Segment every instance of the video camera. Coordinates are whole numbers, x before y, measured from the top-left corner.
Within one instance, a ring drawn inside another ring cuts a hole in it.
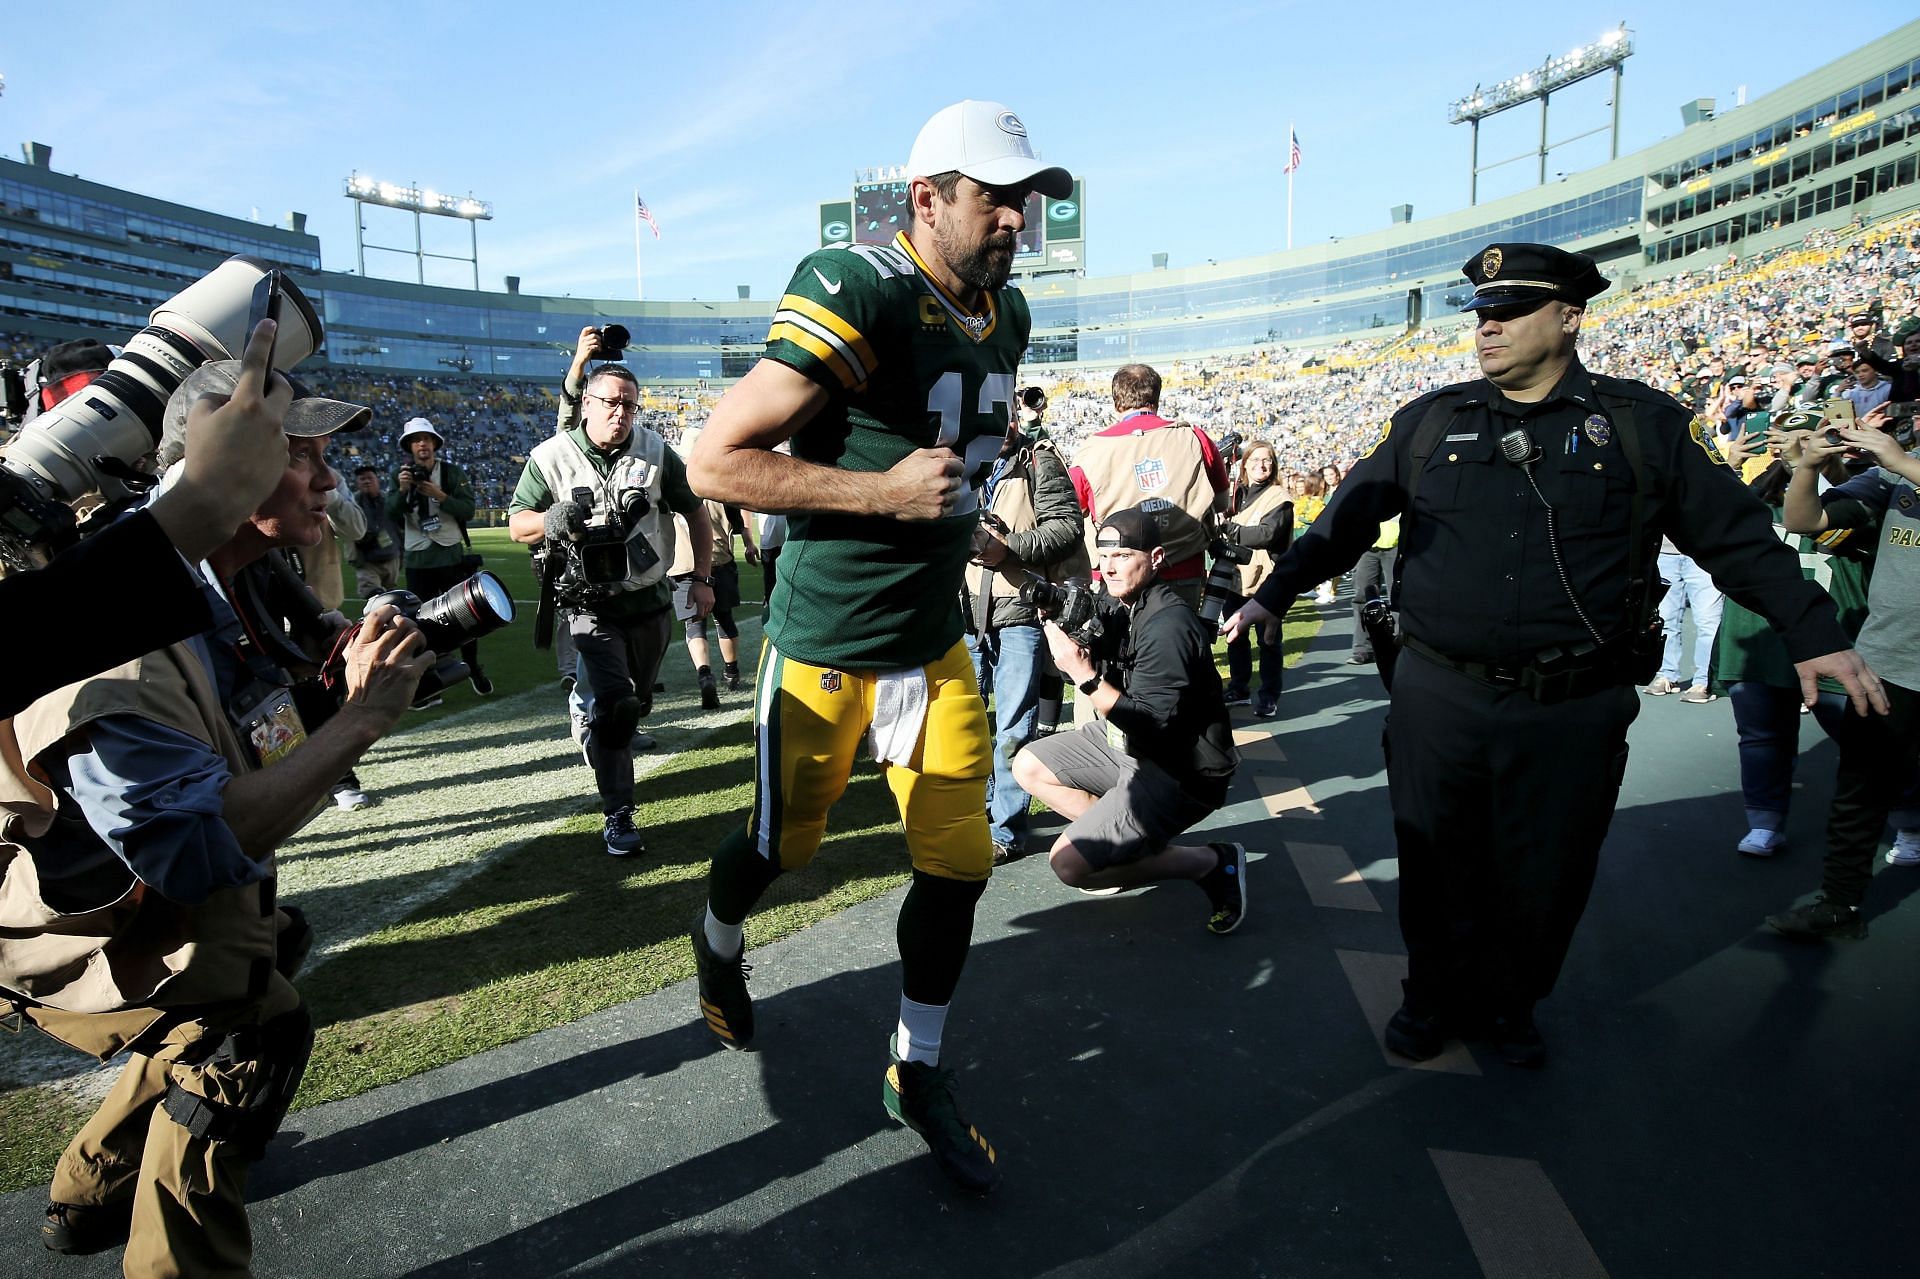
[[[581,610],[605,599],[632,574],[646,572],[659,562],[659,555],[645,536],[632,536],[633,526],[651,512],[651,500],[642,488],[624,488],[615,495],[609,509],[598,521],[588,523],[578,539],[543,539],[530,547],[535,576],[541,589],[534,622],[534,645],[539,648],[550,648],[557,606]],[[594,509],[595,493],[582,486],[571,491],[570,500],[584,511]]]
[[[0,563],[8,572],[35,569],[81,535],[71,504],[90,493],[101,492],[110,516],[150,489],[154,477],[140,466],[162,438],[165,405],[186,376],[207,361],[239,358],[257,318],[269,313],[275,284],[281,301],[272,366],[285,371],[295,366],[323,342],[324,329],[310,302],[270,264],[255,257],[237,255],[153,310],[147,327],[127,341],[122,353],[89,385],[35,418],[10,440],[0,461]]]
[[[1104,624],[1098,614],[1095,595],[1086,581],[1076,578],[1057,585],[1041,575],[1028,570],[1019,590],[1019,599],[1043,618],[1054,621],[1080,646],[1092,650],[1105,634]]]

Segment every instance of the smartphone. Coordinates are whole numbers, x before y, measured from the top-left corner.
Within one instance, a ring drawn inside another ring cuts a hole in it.
[[[250,340],[252,334],[262,320],[270,319],[279,325],[283,295],[283,273],[278,269],[270,269],[257,282],[250,302],[248,323],[245,332],[245,338]],[[275,342],[268,350],[268,369],[273,368],[274,348],[277,344],[277,329]]]
[[[1835,425],[1853,426],[1856,421],[1855,407],[1851,400],[1842,398],[1825,401],[1823,405],[1825,420],[1830,426]]]
[[[1920,415],[1920,402],[1899,402],[1889,401],[1884,406],[1886,416],[1891,420],[1906,418],[1910,419]]]

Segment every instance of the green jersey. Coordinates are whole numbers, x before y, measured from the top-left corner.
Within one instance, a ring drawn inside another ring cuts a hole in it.
[[[1032,323],[1025,299],[1011,288],[987,293],[983,312],[971,313],[936,281],[902,232],[893,244],[827,248],[804,258],[779,305],[767,338],[766,355],[796,370],[828,391],[828,404],[791,439],[792,455],[813,463],[864,472],[884,472],[917,448],[947,447],[964,457],[967,486],[955,515],[933,521],[906,521],[887,516],[800,513],[792,515],[768,612],[767,632],[780,651],[809,664],[857,669],[896,669],[929,664],[944,654],[961,635],[960,589],[978,514],[978,491],[1000,450],[1014,397],[1014,379]]]
[[[1871,534],[1848,528],[1832,528],[1816,536],[1789,534],[1781,523],[1780,508],[1775,507],[1775,533],[1800,555],[1803,576],[1820,584],[1832,598],[1841,623],[1849,637],[1857,635],[1868,614],[1868,585],[1875,547]],[[1798,676],[1782,640],[1762,618],[1730,599],[1725,600],[1716,639],[1715,678],[1721,690],[1737,682],[1756,682],[1783,689],[1799,689]],[[1846,692],[1838,681],[1822,675],[1818,683],[1824,692]]]

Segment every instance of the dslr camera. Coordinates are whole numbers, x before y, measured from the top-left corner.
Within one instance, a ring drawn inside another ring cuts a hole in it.
[[[436,665],[422,676],[414,697],[420,701],[469,677],[470,669],[461,656],[461,647],[511,624],[515,615],[513,600],[499,577],[484,569],[438,597],[424,602],[410,591],[398,590],[378,594],[366,601],[365,612],[389,603],[418,625],[425,643],[438,657]]]
[[[1028,570],[1019,591],[1020,602],[1034,609],[1040,617],[1056,622],[1079,646],[1092,650],[1105,633],[1104,625],[1098,614],[1095,596],[1086,580],[1073,579],[1061,584],[1052,583],[1043,576]]]
[[[598,328],[596,341],[587,358],[594,361],[623,361],[624,352],[631,340],[631,334],[625,326],[615,323]]]

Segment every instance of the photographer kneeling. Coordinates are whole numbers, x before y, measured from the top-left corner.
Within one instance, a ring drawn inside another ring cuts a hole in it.
[[[602,365],[584,383],[579,427],[563,412],[561,432],[533,448],[510,504],[510,535],[523,544],[545,543],[546,591],[555,591],[578,654],[578,679],[570,695],[575,735],[593,772],[603,809],[605,849],[616,857],[643,851],[644,841],[634,822],[633,738],[640,720],[651,710],[654,682],[669,642],[673,597],[661,551],[671,552],[671,521],[662,508],[685,515],[694,548],[694,574],[689,594],[696,618],[704,618],[714,605],[710,565],[714,537],[704,504],[687,484],[684,464],[657,433],[636,423],[641,391],[632,373],[621,365]]]
[[[1187,518],[1179,512],[1129,508],[1102,521],[1095,542],[1109,596],[1087,597],[1093,616],[1083,623],[1079,599],[1055,597],[1043,611],[1050,650],[1061,672],[1088,698],[1100,718],[1073,733],[1060,733],[1030,744],[1016,757],[1012,771],[1018,784],[1071,821],[1051,849],[1050,862],[1061,882],[1092,892],[1115,892],[1157,880],[1192,879],[1212,903],[1208,931],[1223,935],[1236,929],[1246,912],[1245,847],[1233,842],[1176,846],[1168,841],[1221,807],[1238,762],[1210,644],[1198,615],[1157,575],[1166,558],[1162,520]]]
[[[214,624],[205,632],[38,699],[11,722],[17,746],[0,771],[0,1003],[61,1042],[102,1059],[128,1055],[118,1082],[57,1163],[41,1237],[59,1253],[90,1253],[127,1243],[126,1274],[248,1274],[251,1246],[245,1207],[247,1164],[261,1155],[291,1103],[312,1045],[312,1022],[290,980],[313,937],[294,912],[275,907],[275,850],[326,802],[332,785],[400,720],[432,659],[415,625],[390,607],[375,608],[340,644],[339,700],[312,732],[293,702],[292,680],[260,644],[270,620],[255,614],[257,576],[279,548],[311,547],[330,534],[324,505],[336,478],[323,457],[329,434],[365,425],[368,409],[298,396],[285,411],[281,477],[269,495],[208,555],[202,591]],[[262,402],[266,349],[254,343],[245,363],[210,363],[186,378],[167,404],[159,457],[165,487],[219,405]]]

